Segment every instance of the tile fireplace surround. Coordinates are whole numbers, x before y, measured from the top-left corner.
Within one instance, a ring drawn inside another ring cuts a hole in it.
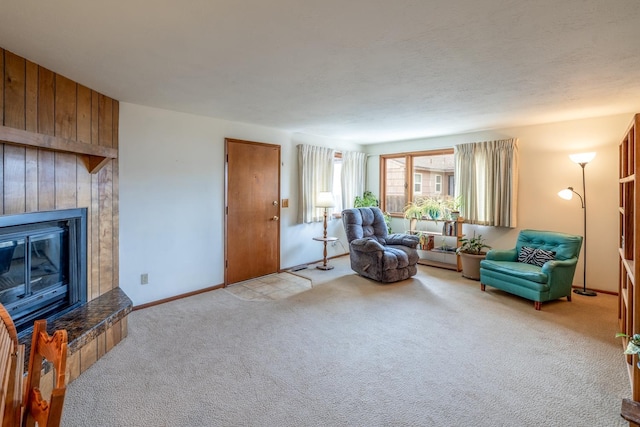
[[[68,334],[68,351],[66,381],[70,383],[122,340],[127,336],[127,317],[132,309],[132,302],[126,294],[118,287],[93,300],[49,322],[46,329],[50,333],[58,329],[66,329]],[[20,334],[19,341],[26,346],[26,361],[28,361],[31,342],[31,327]],[[53,387],[53,373],[49,366],[44,366],[45,374],[42,378],[43,392],[49,392],[45,386]],[[29,363],[24,363],[26,368]]]

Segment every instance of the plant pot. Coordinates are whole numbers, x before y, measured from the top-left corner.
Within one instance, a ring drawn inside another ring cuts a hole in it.
[[[450,214],[451,220],[455,221],[459,218],[460,214],[460,212],[458,211],[451,211]]]
[[[476,280],[480,280],[480,261],[486,258],[486,253],[478,254],[471,254],[462,252],[458,255],[460,255],[461,259],[462,271],[462,276],[469,279]]]

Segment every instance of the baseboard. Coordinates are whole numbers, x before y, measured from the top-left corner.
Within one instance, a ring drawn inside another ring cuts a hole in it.
[[[348,251],[347,253],[336,255],[329,257],[326,258],[329,260],[334,259],[349,255]],[[280,273],[285,272],[287,272],[292,269],[298,267],[298,265],[294,266],[286,267],[284,268],[279,270]],[[321,259],[320,259],[319,260],[307,262],[306,265],[311,265],[319,263],[321,263],[325,260]]]
[[[216,285],[198,290],[186,293],[147,303],[135,306],[131,309],[134,311],[151,307],[169,302],[188,297],[203,293],[222,288],[224,288],[224,284]]]
[[[588,289],[596,292],[599,293],[617,296],[619,295],[617,292],[604,290],[597,289],[589,287]],[[583,286],[572,286],[572,289],[583,289]]]

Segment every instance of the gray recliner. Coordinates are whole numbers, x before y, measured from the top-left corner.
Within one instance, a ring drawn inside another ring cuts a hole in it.
[[[384,217],[380,209],[376,207],[367,207],[342,210],[343,223],[349,244],[351,268],[360,275],[380,282],[389,283],[406,279],[416,274],[418,270],[416,266],[419,256],[416,249],[419,240],[417,236],[405,234],[388,234]]]

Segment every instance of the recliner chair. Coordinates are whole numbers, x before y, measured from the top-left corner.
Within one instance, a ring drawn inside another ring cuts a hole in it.
[[[405,234],[388,234],[387,227],[381,210],[376,207],[366,207],[342,210],[343,223],[349,244],[351,268],[360,275],[380,282],[389,283],[406,279],[416,274],[418,270],[416,266],[419,256],[416,249],[419,240],[417,236]]]
[[[583,239],[582,237],[558,232],[531,230],[521,230],[517,239],[516,247],[508,250],[490,250],[480,264],[480,279],[482,291],[488,285],[502,290],[534,301],[534,308],[539,311],[543,302],[565,297],[571,302],[572,283]]]

